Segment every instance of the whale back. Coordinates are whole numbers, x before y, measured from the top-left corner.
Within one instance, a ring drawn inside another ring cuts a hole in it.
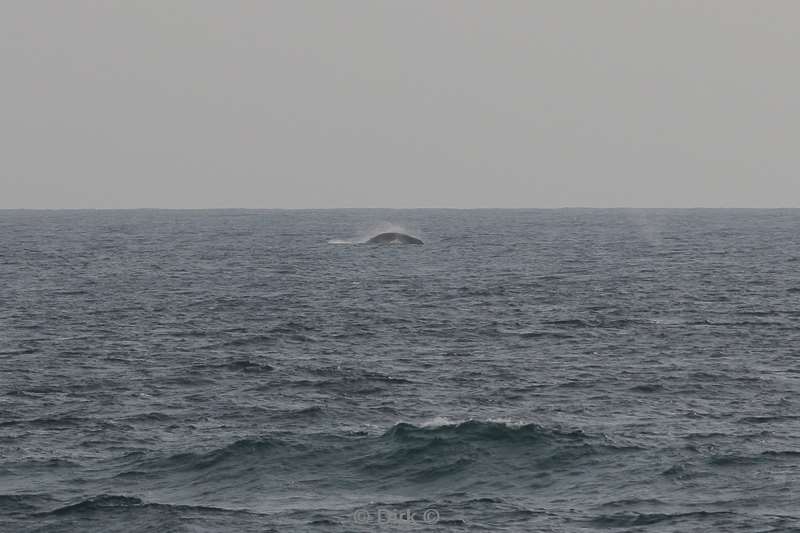
[[[407,234],[395,232],[388,232],[386,233],[382,233],[373,237],[366,242],[370,244],[424,244],[421,240]]]

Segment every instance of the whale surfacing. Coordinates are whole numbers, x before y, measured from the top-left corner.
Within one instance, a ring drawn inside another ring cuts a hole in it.
[[[377,234],[366,242],[369,244],[423,244],[421,240],[403,233],[391,232]]]

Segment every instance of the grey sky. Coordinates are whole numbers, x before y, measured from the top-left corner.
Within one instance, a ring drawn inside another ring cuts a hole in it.
[[[636,1],[320,1],[6,0],[0,8],[0,207],[341,207],[800,206],[800,3],[794,0]]]

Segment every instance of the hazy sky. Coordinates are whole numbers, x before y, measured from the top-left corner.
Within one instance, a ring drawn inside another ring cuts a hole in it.
[[[0,207],[355,207],[800,206],[800,3],[795,0],[420,1],[48,0],[4,0],[0,12]]]

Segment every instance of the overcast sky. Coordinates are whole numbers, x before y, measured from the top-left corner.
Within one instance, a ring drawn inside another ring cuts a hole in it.
[[[631,1],[311,1],[157,0],[5,0],[0,7],[0,208],[236,207],[693,207],[800,207],[800,3],[795,0]]]

